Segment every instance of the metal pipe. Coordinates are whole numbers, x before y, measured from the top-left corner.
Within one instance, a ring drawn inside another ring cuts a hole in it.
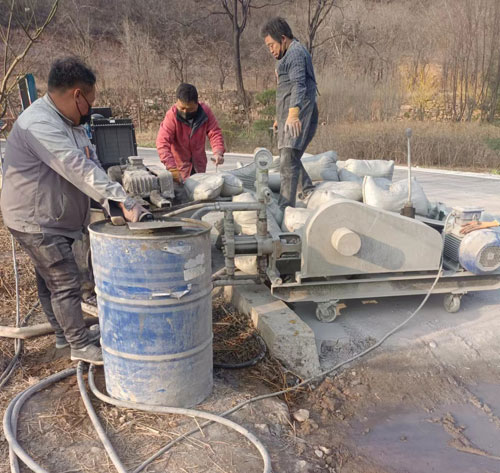
[[[412,130],[411,128],[407,128],[406,132],[407,140],[408,170],[408,199],[407,201],[410,206],[412,202],[411,197],[411,154],[410,139],[412,135]]]
[[[250,284],[255,285],[260,283],[260,279],[240,279],[242,280],[236,279],[230,279],[224,280],[220,279],[222,280],[217,280],[213,281],[213,286],[215,287],[226,286],[233,286],[248,285]]]
[[[259,202],[248,202],[250,203],[238,202],[235,203],[231,202],[216,202],[212,203],[205,203],[195,204],[191,206],[180,209],[161,215],[162,218],[167,218],[176,216],[190,211],[206,208],[210,211],[223,211],[227,210],[240,211],[252,211],[259,210],[261,205]]]

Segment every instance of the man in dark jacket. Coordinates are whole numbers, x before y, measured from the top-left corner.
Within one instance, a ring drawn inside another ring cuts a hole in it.
[[[206,172],[207,158],[205,150],[205,141],[208,136],[214,155],[214,160],[217,165],[224,163],[223,155],[225,151],[223,138],[221,130],[213,113],[208,105],[198,102],[198,91],[192,84],[181,83],[176,90],[177,103],[167,112],[158,132],[156,143],[160,159],[165,166],[173,175],[174,179],[178,182],[184,181],[192,174]]]
[[[278,132],[278,146],[280,153],[281,190],[279,200],[279,204],[282,209],[288,206],[295,206],[298,186],[301,192],[301,197],[305,198],[313,189],[313,185],[301,162],[302,155],[315,134],[318,123],[318,110],[316,102],[317,86],[311,56],[304,46],[295,39],[288,23],[282,18],[276,17],[268,21],[262,29],[261,34],[270,52],[277,61],[277,76],[276,109]]]
[[[20,115],[8,137],[3,166],[3,184],[0,203],[3,221],[34,263],[40,301],[45,313],[56,333],[56,348],[71,347],[71,359],[102,364],[102,350],[93,344],[99,337],[99,332],[87,330],[82,316],[79,273],[72,251],[73,240],[81,238],[83,229],[89,222],[91,197],[109,211],[109,201],[115,201],[128,221],[137,221],[143,208],[128,196],[120,184],[110,181],[98,162],[96,154],[82,125],[90,118],[90,110],[95,97],[95,75],[87,66],[74,57],[56,60],[49,71],[48,93],[36,101]]]

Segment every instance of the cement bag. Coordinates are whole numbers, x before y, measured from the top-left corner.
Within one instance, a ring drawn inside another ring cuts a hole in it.
[[[341,181],[350,182],[355,182],[360,184],[358,185],[362,185],[363,178],[344,168],[339,168],[338,171],[339,180]]]
[[[224,183],[224,179],[222,175],[214,174],[207,174],[201,173],[199,174],[194,174],[185,181],[184,186],[187,192],[189,199],[194,201],[201,200],[212,200],[219,197]]]
[[[224,183],[220,193],[221,197],[229,197],[243,193],[243,183],[239,178],[228,172],[225,172],[220,174],[224,178]]]
[[[367,176],[386,178],[387,179],[392,180],[394,168],[394,161],[380,160],[364,160],[348,159],[345,163],[344,169],[362,177]]]
[[[328,191],[333,192],[341,197],[351,200],[362,201],[362,188],[361,183],[353,182],[324,182],[316,185],[316,190],[324,190]]]
[[[230,174],[238,178],[242,183],[245,189],[255,190],[256,170],[255,164],[253,161],[252,163],[245,165],[229,171],[226,171]]]
[[[307,209],[315,209],[326,203],[340,198],[358,201],[362,201],[362,194],[361,185],[355,182],[324,182],[317,186],[315,191],[311,195],[307,204]]]
[[[251,275],[258,275],[257,260],[257,256],[251,255],[245,255],[243,256],[235,256],[235,264],[236,268],[244,273]]]
[[[311,209],[296,208],[290,207],[286,207],[285,209],[283,221],[282,226],[282,230],[286,232],[295,232],[303,227],[309,217],[313,212]]]
[[[241,226],[241,233],[247,235],[256,235],[257,211],[235,211],[233,214],[236,223]],[[276,203],[273,201],[268,206],[267,212],[268,220],[268,231],[272,233],[280,233],[281,231],[278,221],[281,222],[282,218],[279,218],[279,214],[280,210]],[[254,192],[246,192],[233,197],[233,202],[257,202]]]
[[[312,181],[338,181],[337,166],[336,167],[337,155],[334,151],[329,151],[324,153],[304,158],[301,160],[304,167]]]
[[[407,201],[408,195],[408,182],[406,179],[398,181],[394,183],[387,179],[368,176],[364,178],[362,189],[363,189],[363,201],[368,205],[390,211],[399,213]],[[427,216],[429,212],[430,204],[421,186],[415,178],[412,178],[412,188],[411,197],[416,213],[423,216]]]

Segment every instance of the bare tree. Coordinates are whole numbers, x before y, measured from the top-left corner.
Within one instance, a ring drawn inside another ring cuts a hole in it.
[[[40,37],[53,19],[56,13],[60,0],[54,0],[45,14],[41,13],[36,0],[20,2],[19,0],[5,0],[4,7],[6,18],[5,24],[0,23],[0,37],[3,47],[3,58],[2,62],[3,76],[0,82],[0,119],[6,114],[8,97],[14,89],[20,76],[24,75],[22,64],[30,49]]]
[[[252,0],[220,0],[220,3],[223,9],[224,14],[230,19],[232,25],[233,39],[233,55],[234,69],[237,91],[240,98],[246,109],[248,103],[244,86],[241,61],[241,48],[240,46],[241,36],[246,26],[249,17]]]
[[[241,59],[241,36],[247,25],[252,9],[260,9],[268,7],[282,5],[290,0],[282,0],[260,3],[256,0],[218,0],[220,6],[222,10],[211,12],[214,14],[220,14],[224,15],[231,21],[232,29],[233,64],[237,90],[238,94],[243,105],[247,108],[248,102],[244,86]]]
[[[97,45],[104,35],[94,29],[95,18],[99,16],[100,10],[91,0],[66,0],[67,4],[63,10],[62,19],[72,38],[68,45],[71,53],[83,59],[86,63],[93,64],[95,50]]]
[[[122,35],[121,39],[123,50],[125,54],[125,73],[133,87],[137,95],[138,102],[137,107],[139,131],[142,132],[143,125],[142,116],[142,110],[144,105],[145,93],[150,83],[150,74],[156,64],[156,57],[150,36],[148,32],[143,30],[136,24],[126,19],[122,25]]]
[[[329,16],[334,6],[338,7],[338,0],[308,0],[307,21],[307,33],[306,46],[312,57],[316,48],[330,40],[335,36],[329,35],[318,43],[317,40],[318,32]]]

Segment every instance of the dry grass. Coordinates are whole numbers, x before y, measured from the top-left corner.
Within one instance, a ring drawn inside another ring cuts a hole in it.
[[[413,129],[412,146],[412,163],[417,166],[456,169],[492,171],[500,168],[500,153],[491,145],[500,141],[500,127],[470,123],[423,122],[412,121],[393,121],[389,122],[368,122],[346,123],[320,126],[316,135],[308,150],[313,153],[332,149],[338,152],[340,159],[391,159],[399,163],[405,163],[407,158],[405,130],[409,127]]]

